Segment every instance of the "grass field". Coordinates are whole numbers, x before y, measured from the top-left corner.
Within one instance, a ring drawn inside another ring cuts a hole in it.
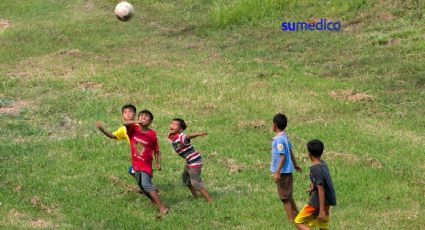
[[[425,229],[425,166],[425,2],[412,0],[295,1],[291,0],[226,0],[132,1],[137,13],[128,23],[119,22],[112,13],[116,0],[68,0],[0,1],[0,229],[48,228],[54,229],[295,229],[287,222],[268,170],[270,158],[271,120],[275,112],[284,112],[289,120],[287,131],[304,172],[294,176],[295,199],[299,208],[307,201],[308,173],[309,162],[305,147],[306,140],[320,138],[326,145],[324,157],[330,167],[339,203],[331,212],[331,229]],[[130,163],[128,144],[111,142],[95,128],[95,120],[102,120],[108,129],[114,130],[120,126],[120,107],[127,103],[135,103],[139,109],[148,108],[154,113],[155,119],[152,126],[158,133],[162,155],[162,172],[155,172],[154,181],[161,191],[161,198],[171,209],[170,214],[160,219],[154,218],[158,210],[136,191],[136,182],[125,172]],[[180,184],[180,175],[184,162],[173,151],[166,139],[169,122],[173,117],[181,117],[188,121],[188,131],[207,131],[210,135],[194,140],[195,147],[201,151],[204,159],[203,180],[215,201],[210,205],[200,199],[192,200],[188,190]],[[341,20],[344,25],[342,32],[282,32],[279,24],[286,20],[305,21],[321,18]]]

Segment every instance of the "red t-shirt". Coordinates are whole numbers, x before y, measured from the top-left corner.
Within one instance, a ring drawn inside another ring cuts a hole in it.
[[[126,126],[127,132],[130,139],[130,144],[132,163],[133,169],[136,171],[141,171],[145,172],[151,176],[152,176],[152,168],[153,152],[159,152],[159,148],[156,133],[155,131],[151,129],[147,131],[142,131],[140,126],[136,124]]]

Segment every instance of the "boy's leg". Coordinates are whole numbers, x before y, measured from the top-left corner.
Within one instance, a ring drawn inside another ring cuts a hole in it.
[[[312,228],[310,227],[318,227],[315,213],[317,213],[318,209],[311,206],[307,204],[307,205],[304,206],[295,218],[294,220],[295,226],[296,224],[297,229],[304,230],[308,230]]]
[[[209,203],[212,202],[212,199],[207,190],[203,187],[199,189],[200,193],[204,196],[205,200]]]
[[[293,198],[291,198],[291,202],[294,215],[294,218],[298,213],[299,211],[298,210],[295,203]]]
[[[195,197],[195,199],[199,197],[198,196],[196,189],[191,185],[187,185],[187,186],[189,189],[194,199]]]
[[[191,193],[194,198],[197,198],[197,193],[196,189],[192,186],[190,179],[190,176],[187,168],[185,165],[185,167],[182,174],[182,183],[187,186]]]
[[[287,199],[288,200],[282,200],[284,208],[286,212],[288,219],[288,221],[292,223],[294,218],[295,218],[294,212],[291,201]]]
[[[297,210],[297,209],[293,200],[292,195],[293,185],[293,181],[292,174],[281,174],[281,178],[277,183],[276,181],[279,198],[282,200],[284,208],[286,212],[288,219],[289,222],[293,222],[293,220],[295,217]]]
[[[204,186],[201,177],[201,168],[190,168],[192,169],[188,169],[188,171],[190,178],[190,182],[193,187],[201,193],[207,202],[212,202],[212,199],[208,192]]]
[[[168,208],[162,203],[160,199],[157,191],[151,181],[151,176],[144,172],[136,172],[137,177],[138,179],[140,178],[139,186],[142,186],[142,188],[145,192],[145,193],[151,201],[157,205],[159,209],[161,215],[167,214],[168,212]]]

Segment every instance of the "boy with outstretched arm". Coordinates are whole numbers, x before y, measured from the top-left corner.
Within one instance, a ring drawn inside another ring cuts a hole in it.
[[[127,131],[125,126],[124,125],[118,128],[116,131],[112,133],[103,127],[103,125],[100,121],[96,121],[96,127],[104,134],[111,139],[114,139],[118,141],[122,140],[126,140],[130,145],[130,140],[127,134]],[[122,107],[121,111],[122,115],[122,120],[125,121],[132,121],[135,119],[136,111],[136,107],[131,104],[127,104]],[[129,166],[128,173],[133,176],[134,176],[134,171],[132,167],[132,165]]]
[[[285,132],[287,125],[287,119],[284,114],[278,113],[273,117],[273,121],[272,128],[276,135],[273,139],[272,144],[272,158],[271,162],[270,171],[277,186],[278,195],[282,202],[287,215],[289,221],[292,222],[294,218],[298,211],[292,196],[293,190],[293,178],[292,174],[295,168],[299,173],[303,170],[298,166],[293,153],[291,144]]]
[[[168,137],[174,149],[178,155],[186,160],[186,164],[183,171],[182,176],[182,183],[188,187],[193,197],[197,199],[197,191],[200,192],[207,202],[213,201],[208,192],[204,186],[201,178],[202,160],[200,153],[197,151],[195,149],[191,143],[191,139],[200,136],[205,136],[208,134],[205,132],[194,133],[188,134],[183,133],[187,126],[184,120],[179,118],[172,119],[170,126],[170,132]]]
[[[319,140],[312,140],[307,143],[308,155],[312,163],[310,170],[310,187],[309,191],[310,195],[310,200],[299,213],[296,217],[294,221],[297,228],[303,230],[308,230],[314,227],[318,227],[321,229],[328,229],[330,206],[336,206],[336,196],[329,170],[326,163],[321,158],[324,148],[324,144]]]
[[[153,155],[155,155],[156,170],[161,170],[159,159],[160,155],[156,132],[148,127],[154,119],[153,115],[149,110],[144,110],[139,112],[138,121],[123,121],[124,125],[126,126],[128,135],[130,139],[130,143],[132,162],[133,168],[135,172],[135,177],[139,186],[153,203],[156,204],[161,215],[167,214],[169,209],[161,202],[158,192],[155,186],[153,185],[152,180],[153,173],[152,166]]]

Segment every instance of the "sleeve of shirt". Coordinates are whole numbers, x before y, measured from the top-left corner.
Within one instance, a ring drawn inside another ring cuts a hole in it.
[[[320,168],[312,168],[311,171],[312,176],[314,180],[314,183],[317,185],[323,185],[324,183],[324,177],[320,170],[318,169]]]
[[[190,138],[187,137],[187,135],[183,134],[180,136],[180,139],[181,143],[186,144],[190,144]]]
[[[127,130],[125,126],[122,126],[116,130],[113,134],[117,139],[118,141],[127,139]]]
[[[286,142],[283,141],[278,139],[277,142],[277,149],[279,154],[287,156],[289,155],[289,147]]]

